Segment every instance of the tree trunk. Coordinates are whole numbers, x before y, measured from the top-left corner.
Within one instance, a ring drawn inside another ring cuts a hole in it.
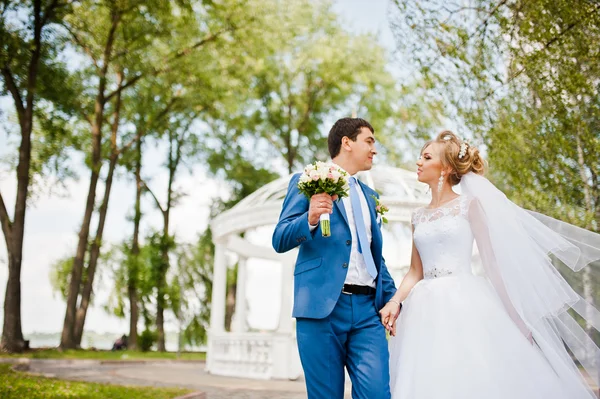
[[[15,205],[14,222],[11,226],[11,232],[7,252],[9,260],[9,273],[5,296],[3,332],[0,346],[11,352],[19,352],[24,349],[25,344],[22,332],[21,317],[21,280],[22,254],[24,239],[24,232],[29,180],[29,173],[31,158],[31,137],[33,113],[28,109],[26,113],[27,120],[22,131],[22,140],[19,152],[19,163],[17,167],[17,193]]]
[[[0,347],[11,352],[20,352],[26,347],[22,332],[21,317],[21,285],[20,281],[28,191],[30,179],[31,149],[31,138],[33,122],[33,114],[39,65],[41,56],[42,30],[44,26],[44,20],[42,14],[42,0],[33,1],[34,14],[33,37],[31,58],[28,69],[25,105],[8,65],[2,68],[2,73],[5,79],[4,86],[12,95],[15,105],[21,130],[21,143],[19,149],[19,159],[17,167],[17,190],[14,215],[14,222],[11,223],[2,199],[0,217],[7,247],[9,273],[5,295],[3,328]],[[52,12],[53,7],[46,11]]]
[[[289,174],[293,173],[294,160],[293,147],[291,140],[291,125],[288,124],[288,131],[283,134],[285,143],[286,149],[285,157],[288,168],[288,172]],[[292,122],[287,122],[290,123]]]
[[[20,263],[16,261],[13,255],[9,253],[8,258],[9,273],[6,288],[6,292],[4,306],[4,318],[1,349],[10,352],[22,352],[25,346],[21,324],[21,311],[20,307],[21,303],[20,274]]]
[[[104,53],[104,63],[99,76],[98,92],[96,98],[94,112],[94,121],[92,127],[92,137],[91,176],[82,225],[80,229],[77,248],[73,263],[67,299],[67,303],[60,347],[64,349],[72,349],[77,347],[75,336],[75,328],[77,305],[80,289],[86,252],[87,252],[90,226],[95,203],[96,189],[102,164],[101,154],[102,136],[102,127],[104,118],[105,94],[107,79],[107,73],[110,62],[115,32],[120,19],[118,14],[113,12],[112,17],[112,25],[108,35]]]
[[[168,257],[169,253],[168,244],[168,227],[167,221],[169,217],[165,216],[165,226],[167,226],[163,231],[162,252],[162,261],[161,268],[159,271],[159,278],[157,284],[157,315],[156,319],[157,331],[157,350],[160,352],[165,352],[166,350],[164,328],[165,292],[166,282],[166,273],[168,269],[169,261]]]
[[[141,198],[143,185],[141,179],[142,140],[142,136],[140,133],[136,142],[136,157],[135,168],[136,192],[134,222],[134,228],[132,244],[131,255],[134,259],[134,264],[129,263],[128,278],[128,294],[130,305],[130,321],[129,344],[129,349],[133,350],[137,349],[137,340],[138,336],[137,329],[137,325],[139,317],[137,291],[138,273],[139,275],[138,265],[140,249],[139,246],[139,240],[141,216]]]
[[[95,122],[92,128],[92,167],[90,181],[83,220],[79,233],[76,254],[73,260],[73,264],[69,286],[66,311],[60,345],[62,349],[72,349],[77,347],[75,339],[75,327],[77,304],[82,278],[84,261],[87,250],[90,226],[95,203],[96,191],[101,165],[101,131],[103,120],[103,114],[104,100],[103,95],[106,78],[102,78],[100,82],[99,92],[96,102],[96,115]]]
[[[110,160],[109,170],[106,182],[105,192],[102,204],[99,211],[99,218],[96,236],[91,246],[90,251],[88,266],[86,270],[86,280],[81,295],[80,303],[76,313],[74,333],[75,344],[80,347],[88,307],[90,302],[98,259],[100,254],[100,250],[108,207],[113,177],[117,162],[117,156],[113,154]]]
[[[157,329],[157,350],[160,352],[166,352],[165,340],[164,329],[164,293],[162,293],[163,299],[159,302],[157,302],[157,315],[156,319]]]
[[[157,318],[158,350],[162,352],[166,350],[165,346],[164,327],[164,292],[166,285],[166,276],[169,266],[170,241],[169,228],[170,211],[172,206],[173,187],[176,171],[181,158],[181,146],[184,140],[185,134],[185,130],[181,137],[174,133],[169,132],[169,155],[168,159],[169,177],[167,192],[167,200],[166,207],[162,210],[163,216],[162,258],[162,267],[160,271],[157,289]]]
[[[225,326],[224,326],[226,331],[231,331],[231,327],[233,316],[235,310],[235,306],[237,289],[237,282],[233,281],[235,282],[228,284],[227,288],[226,301],[225,318],[224,322]]]
[[[129,329],[128,350],[138,350],[138,343],[137,345],[138,338],[137,325],[139,317],[138,304],[137,292],[137,288],[135,284],[128,283],[128,297],[130,304],[130,324]]]
[[[5,295],[3,331],[0,346],[9,352],[21,352],[25,346],[22,330],[21,317],[21,278],[22,254],[24,239],[24,230],[27,198],[29,182],[29,173],[31,157],[31,136],[33,113],[27,109],[26,116],[27,120],[22,129],[22,140],[19,152],[19,163],[17,167],[17,193],[15,205],[15,218],[10,227],[10,235],[7,247],[9,273]]]
[[[101,164],[99,158],[101,143],[100,130],[101,120],[97,120],[93,130],[92,170],[83,221],[80,230],[78,244],[75,257],[74,257],[67,299],[67,305],[60,345],[62,349],[69,349],[76,348],[75,335],[74,337],[77,305],[80,289],[83,271],[84,260],[87,250],[90,226],[95,203],[96,189],[99,177],[99,173]]]
[[[170,200],[167,200],[168,206],[163,213],[164,222],[161,253],[162,261],[161,268],[159,272],[159,277],[157,289],[157,333],[158,335],[157,348],[159,352],[166,352],[164,329],[165,292],[166,284],[166,276],[169,266],[170,239],[169,232],[169,224]],[[170,198],[172,188],[171,181],[170,179],[168,199]]]
[[[109,169],[105,185],[105,191],[102,203],[99,212],[99,217],[96,236],[91,246],[86,278],[81,297],[80,305],[76,313],[76,318],[74,332],[74,337],[76,346],[80,347],[84,328],[85,320],[93,289],[93,284],[102,242],[108,207],[114,174],[120,153],[117,147],[117,137],[120,117],[121,99],[121,91],[116,94],[114,116],[111,132],[111,148],[112,150],[109,162]],[[118,74],[117,86],[120,86],[123,80],[122,72]]]

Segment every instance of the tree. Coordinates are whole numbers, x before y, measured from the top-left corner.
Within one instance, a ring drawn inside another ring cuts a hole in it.
[[[516,196],[521,203],[557,216],[556,205],[560,206],[560,216],[585,227],[597,230],[600,219],[600,196],[597,121],[599,102],[598,81],[600,77],[599,50],[596,44],[600,38],[600,3],[586,0],[553,2],[540,0],[526,2],[518,0],[496,2],[481,0],[474,6],[445,5],[438,1],[429,1],[422,5],[407,1],[396,1],[398,10],[393,27],[402,49],[413,57],[418,71],[431,83],[431,90],[446,98],[446,103],[473,133],[486,141],[494,175],[503,188]]]
[[[600,137],[598,133],[600,65],[597,61],[600,54],[597,44],[600,37],[600,2],[589,0],[567,1],[481,0],[466,6],[439,1],[417,2],[399,0],[393,26],[400,48],[414,58],[417,70],[431,85],[431,91],[445,99],[450,114],[486,143],[493,178],[499,187],[520,204],[596,232],[600,231],[600,163],[597,155],[600,150]],[[581,284],[575,284],[588,302],[597,303],[599,274],[597,264],[587,268],[580,274]]]
[[[175,314],[180,323],[180,349],[185,345],[201,345],[206,343],[207,333],[210,317],[210,305],[212,285],[212,262],[214,251],[210,229],[207,229],[194,244],[178,242],[174,251],[177,260],[172,271],[169,275],[165,290],[167,294],[166,308]],[[108,312],[119,317],[126,317],[127,307],[136,306],[145,316],[144,321],[146,331],[155,326],[156,320],[151,315],[155,313],[156,281],[157,276],[155,266],[162,264],[161,233],[154,232],[145,238],[146,244],[139,247],[137,255],[133,258],[131,242],[126,242],[113,246],[102,258],[102,262],[111,272],[110,280],[114,281],[113,291],[105,308]],[[131,290],[132,284],[128,281],[131,277],[132,259],[136,262],[135,302],[131,302]]]
[[[61,343],[61,348],[73,348],[79,345],[93,281],[104,221],[108,205],[112,176],[119,154],[116,144],[117,131],[119,126],[120,97],[123,90],[134,84],[134,79],[139,80],[140,72],[126,81],[119,57],[139,58],[139,52],[148,48],[151,43],[145,34],[159,33],[145,19],[151,15],[167,25],[167,21],[162,18],[170,8],[166,3],[158,1],[152,4],[153,14],[144,14],[140,12],[141,2],[134,1],[118,2],[83,2],[68,21],[67,28],[74,44],[89,57],[91,71],[87,73],[97,79],[91,115],[86,115],[85,119],[89,122],[91,131],[91,148],[89,161],[91,172],[89,188],[75,256],[74,257]],[[96,199],[96,193],[103,159],[102,155],[104,114],[106,106],[113,98],[116,102],[111,135],[111,146],[110,169],[107,181],[96,238],[92,244],[93,256],[89,257],[93,263],[87,267],[87,283],[83,288],[79,310],[78,301],[88,245],[90,227]],[[111,75],[114,71],[117,78],[116,88],[111,91]],[[131,48],[134,44],[141,47],[137,49]],[[84,109],[84,115],[89,111]]]
[[[156,129],[164,125],[165,119],[170,113],[171,109],[182,99],[176,95],[167,95],[163,94],[169,87],[160,87],[155,80],[150,82],[140,82],[134,93],[135,101],[131,101],[131,114],[125,118],[135,123],[135,145],[133,151],[125,151],[122,158],[122,162],[134,175],[136,191],[135,196],[133,222],[133,232],[131,246],[127,253],[126,271],[123,277],[127,284],[127,292],[130,315],[130,326],[129,339],[130,347],[136,348],[138,335],[137,328],[139,313],[139,282],[142,258],[140,256],[140,225],[142,216],[141,201],[145,188],[142,178],[142,168],[143,140],[147,135],[156,133]],[[158,102],[157,93],[163,93]]]
[[[295,1],[290,3],[295,12],[286,15],[280,23],[279,46],[273,48],[266,57],[249,63],[249,67],[254,69],[254,77],[250,87],[251,95],[239,109],[237,116],[217,128],[222,143],[240,142],[236,151],[251,153],[261,151],[270,158],[274,156],[281,157],[289,174],[301,162],[305,162],[315,156],[326,157],[325,136],[321,130],[324,120],[337,112],[369,103],[378,91],[385,92],[384,86],[394,86],[394,81],[384,68],[386,55],[371,37],[349,34],[340,25],[327,3],[316,4],[305,1]]]
[[[141,199],[143,187],[143,183],[141,179],[142,151],[142,135],[138,133],[135,148],[134,167],[135,185],[136,189],[133,220],[134,224],[130,255],[127,264],[127,272],[125,278],[127,282],[127,289],[130,311],[130,323],[129,340],[131,349],[135,350],[137,347],[137,325],[139,316],[138,307],[138,286],[140,263],[140,246],[139,242],[140,230],[140,225],[142,216],[141,207]]]
[[[134,248],[131,242],[125,241],[119,244],[112,245],[100,259],[100,269],[104,269],[109,273],[107,279],[113,282],[111,295],[108,302],[103,307],[109,313],[121,318],[126,317],[127,310],[131,314],[136,313],[135,326],[131,326],[133,321],[130,317],[130,332],[128,339],[128,349],[134,350],[139,349],[144,350],[143,338],[137,334],[137,317],[141,314],[146,334],[154,340],[152,329],[155,323],[152,306],[152,299],[154,286],[152,268],[152,260],[156,258],[157,249],[149,245],[139,245],[135,253],[133,253]],[[132,330],[136,333],[135,337],[131,335]],[[147,241],[151,241],[150,235]]]
[[[187,57],[237,29],[235,25],[240,14],[243,3],[233,0],[226,6],[205,3],[203,13],[195,12],[187,2],[174,3],[158,0],[151,3],[131,0],[124,2],[84,2],[69,22],[68,27],[72,41],[89,60],[88,76],[95,87],[90,91],[95,93],[94,106],[88,110],[92,114],[86,117],[90,124],[91,134],[91,147],[89,158],[91,172],[88,194],[70,281],[70,287],[60,347],[67,348],[78,346],[81,339],[97,261],[99,255],[113,174],[119,158],[125,150],[135,143],[135,137],[125,140],[121,147],[117,147],[121,96],[144,80],[171,73],[181,67]],[[96,193],[103,161],[105,108],[111,104],[114,100],[110,144],[109,169],[105,184],[105,192],[101,206],[96,236],[89,247],[90,226],[96,200]],[[85,269],[88,276],[79,301],[80,284]],[[86,269],[84,265],[89,248],[89,259]],[[207,18],[208,23],[200,23],[199,18]],[[237,12],[236,18],[231,17]]]
[[[0,5],[0,69],[3,83],[0,94],[10,93],[18,118],[21,138],[20,142],[18,162],[16,167],[17,185],[15,205],[12,221],[0,192],[0,220],[7,250],[9,272],[4,304],[4,316],[2,338],[0,346],[9,351],[20,352],[24,347],[25,343],[23,338],[21,322],[21,271],[27,202],[31,180],[32,146],[32,135],[37,103],[45,94],[43,85],[39,84],[40,76],[50,76],[53,69],[60,73],[63,66],[59,63],[53,63],[52,55],[61,45],[61,32],[55,28],[70,10],[72,1],[48,1],[36,0],[27,5],[23,5],[19,2],[5,1]]]
[[[145,183],[145,188],[152,196],[163,218],[163,225],[161,234],[154,235],[151,246],[159,248],[160,258],[156,258],[153,263],[154,279],[156,290],[156,322],[158,337],[158,350],[164,353],[165,349],[164,322],[165,298],[167,290],[167,273],[170,266],[170,261],[169,256],[171,252],[175,247],[175,242],[170,233],[170,218],[171,212],[177,200],[178,194],[175,190],[174,185],[177,171],[182,161],[184,143],[188,141],[190,135],[189,123],[182,126],[175,126],[168,129],[168,150],[167,159],[168,179],[166,197],[164,206],[151,189]],[[187,114],[183,118],[188,119]],[[192,116],[189,120],[194,120]]]
[[[192,345],[202,345],[206,343],[210,319],[210,305],[212,297],[212,271],[214,255],[214,247],[210,228],[207,228],[204,233],[200,234],[195,245],[179,245],[177,251],[177,276],[174,280],[176,289],[173,296],[172,307],[180,322],[183,330],[180,339],[180,349],[183,344]]]

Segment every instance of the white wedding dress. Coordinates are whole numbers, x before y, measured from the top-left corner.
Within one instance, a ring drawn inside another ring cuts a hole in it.
[[[414,241],[422,260],[424,279],[416,284],[404,302],[402,311],[397,322],[397,335],[390,339],[390,358],[392,399],[569,399],[590,398],[590,391],[582,387],[574,397],[572,387],[553,369],[537,346],[531,344],[508,313],[501,299],[487,279],[473,274],[471,264],[474,236],[469,210],[471,201],[464,194],[438,209],[419,208],[413,215]]]

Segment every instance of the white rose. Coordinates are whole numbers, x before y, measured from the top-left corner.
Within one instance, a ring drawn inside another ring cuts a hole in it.
[[[329,170],[328,168],[322,168],[318,171],[319,173],[319,178],[323,180],[328,178]]]
[[[303,173],[300,178],[299,181],[302,183],[306,183],[310,181],[311,179],[309,175],[305,173]]]
[[[337,170],[335,170],[331,172],[331,174],[333,177],[334,182],[338,182],[341,176],[341,173]]]

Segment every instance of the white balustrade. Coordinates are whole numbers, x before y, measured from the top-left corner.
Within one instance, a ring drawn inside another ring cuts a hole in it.
[[[288,334],[266,333],[231,333],[212,334],[208,348],[207,371],[213,374],[227,376],[233,376],[258,379],[269,379],[273,378],[286,379],[297,379],[301,374],[301,368],[295,339]]]

